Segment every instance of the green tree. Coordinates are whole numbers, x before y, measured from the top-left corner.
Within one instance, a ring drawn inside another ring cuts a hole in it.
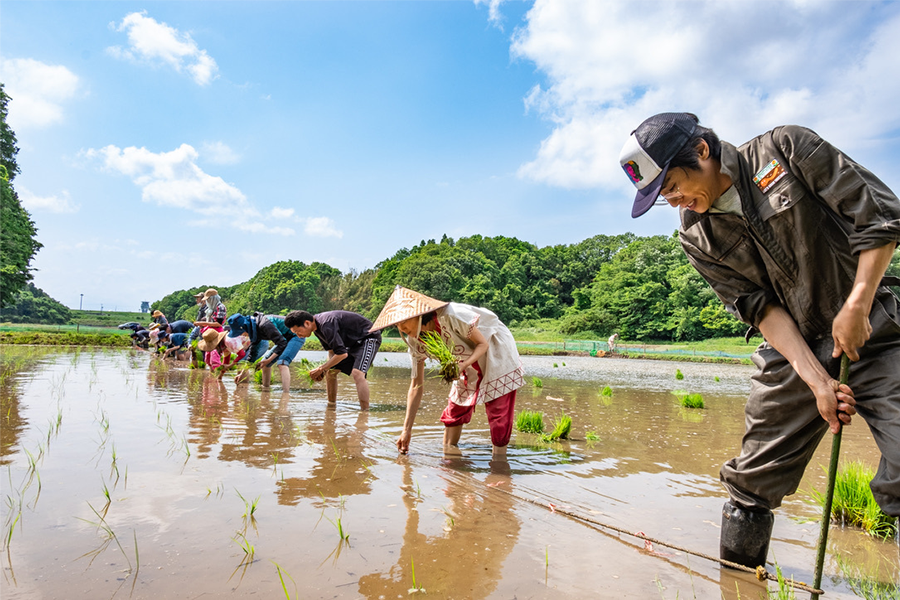
[[[7,121],[8,111],[8,103],[11,98],[5,93],[5,85],[0,81],[0,165],[5,166],[9,182],[12,182],[20,171],[16,161],[16,156],[18,152],[17,141],[15,134],[9,126]]]
[[[0,310],[0,315],[4,321],[23,323],[65,324],[71,321],[71,310],[60,303],[29,282],[19,293],[14,304]]]
[[[16,301],[18,294],[33,277],[31,263],[36,253],[42,246],[36,239],[36,227],[29,214],[22,206],[7,177],[6,167],[0,164],[0,307],[8,306]]]

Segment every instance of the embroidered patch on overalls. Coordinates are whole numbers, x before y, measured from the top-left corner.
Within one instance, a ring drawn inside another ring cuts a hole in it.
[[[774,159],[769,163],[755,175],[754,182],[764,194],[774,186],[776,182],[786,175],[786,171],[783,167],[777,160]]]

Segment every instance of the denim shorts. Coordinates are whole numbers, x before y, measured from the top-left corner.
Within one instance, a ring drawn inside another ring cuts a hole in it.
[[[290,365],[307,339],[294,335],[290,336],[288,339],[288,343],[283,353],[276,359],[275,364],[280,365]],[[274,346],[265,354],[264,358],[270,357],[274,351]]]

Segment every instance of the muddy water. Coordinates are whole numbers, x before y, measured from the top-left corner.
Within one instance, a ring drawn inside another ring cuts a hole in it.
[[[379,354],[371,373],[372,411],[359,412],[351,380],[342,377],[337,407],[328,407],[322,389],[308,389],[297,376],[290,392],[216,382],[205,374],[149,359],[146,355],[114,351],[65,352],[2,347],[0,481],[4,503],[2,598],[154,598],[285,597],[282,579],[290,598],[406,598],[416,586],[435,598],[758,598],[765,595],[765,585],[698,557],[659,546],[649,550],[635,538],[563,516],[562,510],[708,554],[717,555],[719,511],[725,496],[718,482],[718,467],[739,448],[749,367],[566,357],[525,359],[527,373],[542,378],[544,387],[520,389],[516,409],[542,410],[550,422],[563,412],[573,417],[572,441],[545,445],[529,434],[514,433],[507,462],[491,461],[489,432],[482,408],[462,435],[462,458],[445,459],[440,451],[445,387],[429,379],[409,454],[399,458],[393,443],[402,425],[409,369],[406,355]],[[770,555],[790,577],[811,583],[818,526],[808,490],[823,489],[829,446],[820,447],[797,493],[778,511]],[[835,556],[854,569],[890,582],[900,578],[896,548],[852,530],[831,529],[824,587],[828,598],[854,598]],[[861,420],[844,433],[842,455],[876,465],[878,453]],[[706,410],[680,409],[672,390],[703,393]],[[612,396],[597,394],[607,384]],[[600,440],[586,442],[588,430]]]

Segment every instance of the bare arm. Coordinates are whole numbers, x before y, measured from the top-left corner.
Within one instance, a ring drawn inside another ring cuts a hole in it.
[[[404,454],[408,453],[408,448],[415,419],[420,406],[423,394],[424,372],[424,360],[418,360],[416,363],[416,371],[415,376],[411,380],[410,387],[408,391],[406,416],[404,421],[403,430],[397,441],[397,447],[400,452]]]
[[[859,360],[858,349],[862,347],[870,337],[872,330],[869,317],[875,294],[882,278],[893,257],[895,244],[888,244],[881,247],[860,252],[855,280],[850,294],[834,321],[832,334],[834,341],[833,357],[838,357],[845,352],[852,361]]]
[[[794,320],[781,305],[767,305],[759,327],[768,343],[782,354],[790,363],[801,378],[810,388],[814,394],[820,415],[828,422],[832,433],[838,433],[842,423],[850,424],[852,415],[856,413],[853,392],[849,386],[841,385],[828,374],[824,367],[820,364],[802,336]]]
[[[329,358],[325,363],[314,369],[310,370],[309,375],[316,381],[320,381],[330,369],[344,360],[348,355],[347,353],[339,354],[335,354],[333,351],[329,350]]]
[[[477,327],[474,327],[470,336],[468,339],[474,343],[475,347],[471,355],[465,360],[460,363],[460,371],[464,372],[466,368],[477,362],[487,351],[489,347],[488,341],[483,335]]]

